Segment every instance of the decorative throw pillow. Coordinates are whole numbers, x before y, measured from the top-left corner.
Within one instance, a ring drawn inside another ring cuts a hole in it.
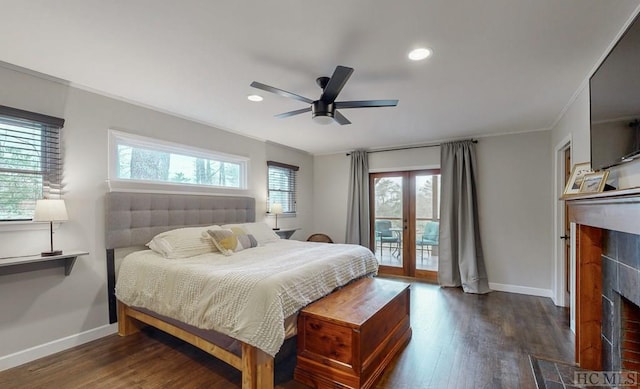
[[[228,256],[236,252],[249,248],[256,247],[258,244],[255,238],[251,234],[247,234],[240,228],[234,227],[231,229],[209,230],[207,232],[213,243],[221,253]]]

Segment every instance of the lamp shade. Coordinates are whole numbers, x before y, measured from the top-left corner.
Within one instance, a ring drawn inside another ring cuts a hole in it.
[[[273,203],[270,210],[272,214],[281,214],[283,213],[283,209],[282,204],[278,203]]]
[[[67,210],[63,199],[43,199],[41,200],[37,200],[33,218],[33,221],[38,222],[64,221],[68,220]]]

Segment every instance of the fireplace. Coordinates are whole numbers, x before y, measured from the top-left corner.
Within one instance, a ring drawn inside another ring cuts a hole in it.
[[[576,361],[581,368],[591,370],[619,371],[623,369],[638,371],[640,351],[638,339],[640,331],[640,225],[640,188],[577,196],[566,200],[569,207],[569,220],[576,223],[575,259],[576,279],[575,297]]]
[[[623,370],[627,370],[640,371],[640,307],[626,299],[622,298],[622,317],[620,343],[621,348],[620,352],[621,366]]]
[[[640,235],[607,230],[603,232],[602,267],[602,368],[606,371],[612,371],[627,370],[640,371],[640,241]]]

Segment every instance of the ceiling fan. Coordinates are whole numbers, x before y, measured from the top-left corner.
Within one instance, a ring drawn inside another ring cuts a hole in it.
[[[323,92],[318,100],[314,100],[280,89],[263,84],[255,81],[251,83],[252,87],[304,102],[311,105],[309,107],[276,115],[274,116],[278,118],[284,118],[308,112],[312,112],[312,118],[317,122],[323,124],[328,124],[335,121],[341,125],[352,124],[349,120],[336,110],[339,109],[381,107],[397,106],[399,100],[374,100],[352,101],[335,101],[344,86],[355,69],[343,66],[337,66],[331,77],[320,77],[316,79],[316,83],[322,88]]]

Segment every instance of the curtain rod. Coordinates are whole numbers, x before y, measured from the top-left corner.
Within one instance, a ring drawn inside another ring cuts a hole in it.
[[[442,145],[439,142],[438,144],[424,145],[414,146],[410,146],[395,148],[383,149],[377,150],[367,151],[367,154],[382,152],[395,151],[412,149],[421,148],[425,148],[438,147]],[[472,140],[473,143],[477,144],[479,140]],[[350,156],[352,154],[350,153],[346,153],[346,156]]]

